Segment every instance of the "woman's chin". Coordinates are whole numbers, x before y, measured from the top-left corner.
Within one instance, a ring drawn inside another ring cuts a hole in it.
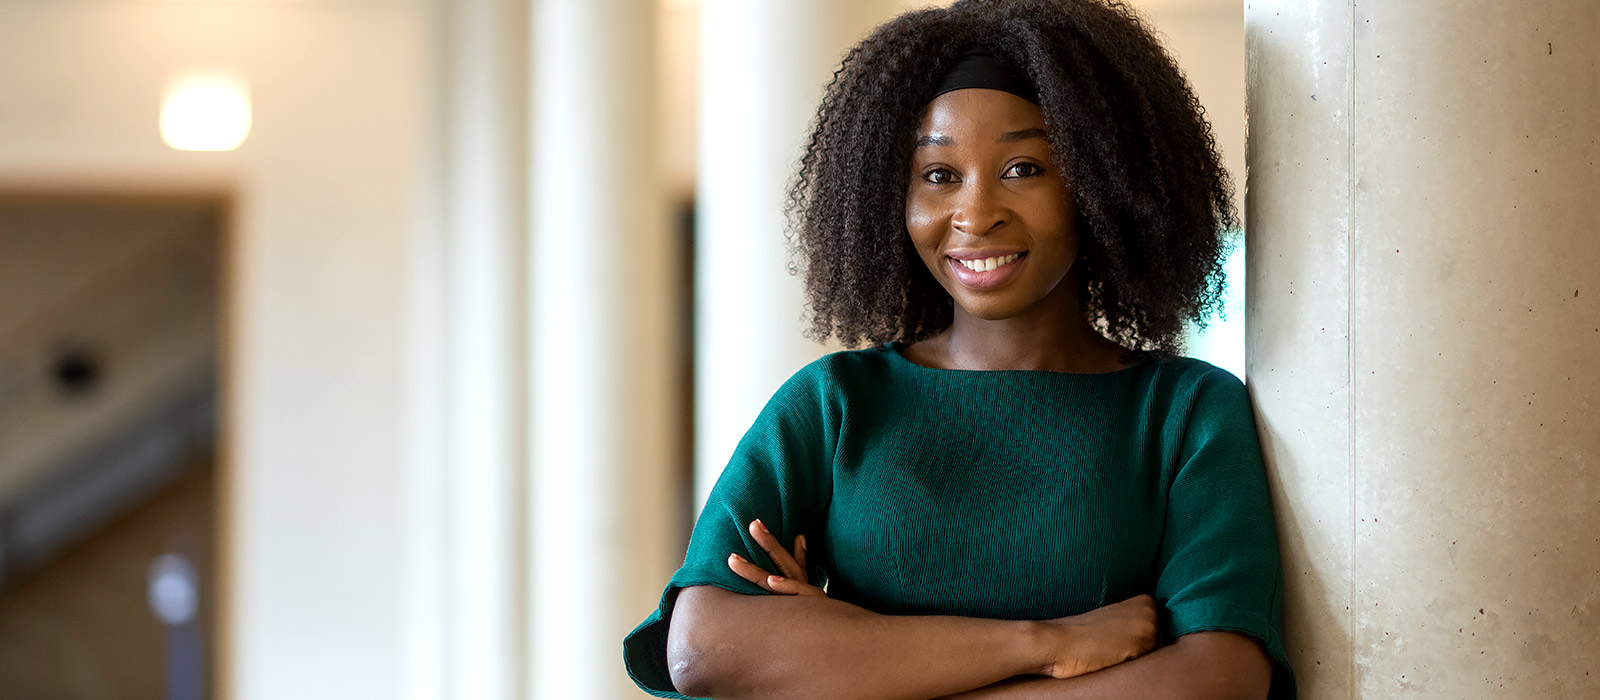
[[[1013,300],[989,299],[965,299],[956,298],[956,304],[961,312],[978,320],[991,321],[1001,321],[1010,319],[1020,316],[1028,306]]]

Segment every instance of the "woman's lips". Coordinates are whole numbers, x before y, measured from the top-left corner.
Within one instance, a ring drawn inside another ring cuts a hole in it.
[[[992,288],[1001,284],[1014,275],[1026,261],[1026,252],[1007,255],[977,258],[947,256],[947,263],[958,282],[969,288],[981,290]],[[969,264],[981,269],[972,269]]]

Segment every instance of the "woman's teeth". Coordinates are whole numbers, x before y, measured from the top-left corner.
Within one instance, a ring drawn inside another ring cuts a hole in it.
[[[999,267],[1010,263],[1021,257],[1021,254],[1012,254],[1010,255],[972,260],[956,260],[961,264],[971,270],[981,272],[993,270]]]

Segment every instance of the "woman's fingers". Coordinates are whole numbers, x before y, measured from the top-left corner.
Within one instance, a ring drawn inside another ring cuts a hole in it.
[[[769,591],[777,592],[769,582],[770,574],[760,567],[750,562],[737,554],[731,554],[728,560],[729,567],[739,576]]]
[[[767,582],[770,590],[777,593],[795,595],[803,595],[826,596],[825,592],[820,588],[798,580],[775,576],[770,576]]]
[[[820,588],[798,580],[770,574],[737,554],[731,554],[728,560],[729,567],[738,575],[768,591],[780,594],[826,596],[825,592]]]
[[[779,570],[776,573],[788,578],[809,582],[805,570],[795,559],[777,540],[764,525],[760,519],[751,522],[748,529],[750,533],[760,547],[767,553]]]
[[[821,588],[810,584],[807,572],[807,556],[805,536],[796,536],[793,554],[782,546],[758,518],[750,523],[749,532],[758,545],[769,555],[779,571],[775,574],[758,566],[736,553],[729,556],[728,565],[738,576],[768,591],[781,594],[827,596]]]

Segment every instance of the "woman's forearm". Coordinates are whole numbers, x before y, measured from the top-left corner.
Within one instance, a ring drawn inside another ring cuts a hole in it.
[[[943,616],[893,616],[876,614],[844,602],[818,596],[746,596],[706,585],[682,590],[672,616],[668,646],[669,673],[680,692],[694,696],[722,698],[877,700],[925,700],[994,684],[1012,676],[1038,673],[1051,657],[1036,623]]]
[[[1268,694],[1272,671],[1271,663],[1256,641],[1242,635],[1225,632],[1200,632],[1181,637],[1178,641],[1139,658],[1086,675],[1065,679],[1037,678],[1012,680],[949,696],[941,700],[1125,700],[1129,698],[1148,700],[1263,700]]]

